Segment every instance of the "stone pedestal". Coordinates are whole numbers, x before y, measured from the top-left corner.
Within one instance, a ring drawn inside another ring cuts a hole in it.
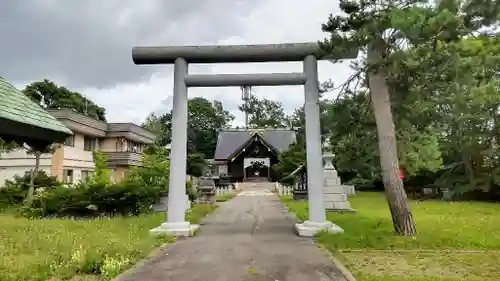
[[[216,189],[214,180],[210,178],[206,177],[202,178],[200,178],[199,187],[200,195],[197,202],[200,204],[215,204],[216,202]]]
[[[189,222],[166,222],[164,223],[163,223],[159,226],[150,230],[150,233],[154,235],[165,235],[178,237],[179,236],[185,236],[183,237],[193,236],[198,229],[199,229],[199,225],[193,224]]]
[[[150,230],[150,234],[157,235],[180,236],[184,236],[186,237],[194,235],[199,226],[186,221],[182,222],[169,222],[167,221],[159,226]],[[164,196],[160,198],[158,203],[153,206],[154,211],[159,212],[168,212],[168,196]],[[185,194],[184,198],[184,210],[187,211],[191,208],[191,203],[187,194]]]
[[[153,211],[158,212],[167,212],[168,208],[168,195],[166,194],[160,197],[156,203],[152,205],[152,207]]]
[[[158,201],[154,204],[152,206],[153,211],[158,212],[167,212],[168,210],[168,196],[165,195],[165,196],[160,197]],[[191,207],[191,203],[187,194],[186,193],[185,200],[185,211],[189,210]]]
[[[343,186],[339,177],[336,170],[331,161],[333,159],[334,155],[330,153],[326,153],[324,156],[325,161],[324,170],[324,202],[326,210],[330,211],[349,212],[354,212],[355,210],[351,208],[346,191],[346,186]]]
[[[324,231],[331,233],[342,233],[345,231],[344,230],[335,224],[329,221],[322,222],[318,222],[304,221],[306,222],[295,224],[295,228],[299,236],[304,237],[312,237],[318,234],[319,232]]]

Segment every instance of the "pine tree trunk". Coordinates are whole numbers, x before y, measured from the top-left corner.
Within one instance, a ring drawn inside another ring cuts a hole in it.
[[[396,235],[409,236],[416,236],[416,229],[412,214],[409,206],[406,193],[403,186],[403,183],[399,175],[399,165],[395,132],[395,127],[392,112],[389,91],[386,81],[387,74],[381,70],[376,73],[368,73],[368,79],[372,106],[377,128],[381,169],[382,169],[384,187]],[[368,55],[368,61],[377,61],[381,59],[382,52],[374,48],[369,48]]]
[[[29,187],[25,202],[26,206],[31,206],[33,203],[34,197],[35,183],[35,179],[38,173],[39,166],[40,162],[41,153],[37,152],[35,152],[35,166],[31,174]]]

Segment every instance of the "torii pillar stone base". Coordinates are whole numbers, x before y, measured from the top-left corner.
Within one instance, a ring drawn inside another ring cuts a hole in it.
[[[337,225],[329,221],[322,222],[318,222],[304,221],[306,222],[296,224],[295,228],[299,236],[304,237],[312,237],[323,231],[331,233],[342,233],[345,231]]]
[[[195,224],[191,224],[190,222],[165,222],[159,226],[150,230],[150,233],[154,235],[161,235],[179,237],[179,236],[186,237],[192,236],[196,234],[197,230],[199,229],[199,225]]]

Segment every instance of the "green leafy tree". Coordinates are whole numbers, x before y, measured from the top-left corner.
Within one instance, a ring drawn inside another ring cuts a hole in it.
[[[51,109],[69,108],[79,113],[95,118],[99,120],[106,121],[104,108],[99,106],[79,93],[71,91],[64,87],[57,86],[55,83],[46,79],[39,82],[35,82],[28,85],[26,87],[23,91],[26,95],[39,104],[44,108]]]
[[[198,177],[202,176],[207,166],[205,159],[203,154],[199,153],[188,154],[187,169],[187,173],[192,176]]]
[[[128,171],[126,178],[129,181],[135,182],[137,186],[148,186],[159,187],[164,192],[168,192],[168,187],[170,164],[168,157],[168,150],[162,147],[154,146],[149,152],[142,155],[142,167],[134,167]]]
[[[205,158],[212,158],[214,154],[219,130],[229,127],[230,124],[234,117],[230,112],[223,108],[222,103],[218,101],[211,102],[205,98],[197,97],[188,101],[188,154],[199,153],[203,154]],[[142,126],[145,128],[151,128],[155,131],[160,133],[157,143],[160,146],[165,146],[171,142],[171,137],[172,113],[169,112],[159,116],[151,115]]]
[[[447,162],[454,165],[454,169],[443,175],[439,183],[450,189],[458,195],[476,190],[489,191],[500,184],[499,180],[495,176],[499,170],[498,153],[498,115],[500,100],[498,93],[500,88],[500,80],[498,76],[500,63],[500,45],[497,38],[480,38],[463,40],[457,44],[441,44],[440,46],[446,59],[446,68],[443,72],[442,78],[436,81],[434,88],[434,94],[427,99],[429,103],[435,105],[431,116],[439,122],[442,138],[440,142]]]
[[[267,99],[260,99],[254,95],[250,95],[245,103],[244,103],[238,107],[240,111],[248,113],[249,118],[248,122],[249,127],[256,128],[269,128],[288,127],[290,124],[285,112],[281,103]]]
[[[143,128],[152,133],[157,137],[155,141],[157,145],[164,146],[168,144],[170,139],[170,133],[167,129],[165,125],[167,122],[167,120],[165,120],[164,115],[158,115],[154,113],[151,113],[146,119],[141,126]],[[171,120],[168,121],[171,122]]]
[[[94,170],[91,176],[87,181],[90,185],[99,185],[108,186],[112,183],[110,182],[111,176],[111,172],[108,167],[108,160],[107,156],[103,153],[98,151],[93,151]]]
[[[294,112],[288,118],[289,127],[293,128],[296,132],[299,138],[305,138],[305,114],[304,107],[302,106],[294,110]],[[331,122],[338,122],[335,120],[330,120],[327,111],[327,107],[329,102],[325,100],[320,100],[319,104],[320,108],[320,128],[322,137],[324,142],[327,133],[331,128],[328,127]]]
[[[280,179],[281,183],[293,184],[294,178],[289,177],[291,173],[301,166],[306,164],[306,157],[305,144],[303,138],[298,137],[295,143],[291,145],[288,150],[278,155],[278,163],[273,165],[273,169]]]
[[[19,148],[19,146],[17,143],[13,142],[4,141],[4,140],[0,138],[0,159],[2,153],[7,153],[15,149]]]
[[[145,121],[141,126],[145,129],[155,134],[156,136],[155,144],[158,146],[164,147],[171,142],[171,127],[172,117],[171,113],[166,113],[162,115],[158,115],[153,113],[149,115]]]
[[[376,123],[379,143],[379,153],[384,185],[386,192],[396,234],[412,236],[416,234],[416,228],[399,175],[399,166],[395,124],[391,107],[391,79],[398,72],[403,71],[409,49],[413,49],[417,52],[436,46],[440,42],[448,43],[455,42],[463,37],[476,31],[485,24],[490,24],[498,19],[498,8],[494,7],[495,13],[483,9],[479,3],[484,1],[472,1],[460,3],[456,1],[439,1],[436,7],[423,1],[373,1],[369,0],[351,1],[341,0],[340,7],[345,14],[338,16],[331,15],[327,23],[323,24],[323,30],[330,33],[329,38],[325,39],[322,45],[325,52],[336,54],[355,48],[359,48],[366,52],[368,58],[362,63],[357,65],[357,69],[366,75],[365,85],[369,87],[372,108]]]
[[[355,93],[346,94],[336,100],[326,101],[323,102],[323,114],[322,127],[331,144],[331,152],[335,154],[334,163],[336,168],[343,177],[343,181],[348,181],[354,184],[365,186],[371,185],[376,181],[380,179],[380,171],[377,144],[373,141],[376,137],[376,125],[373,116],[370,111],[370,107],[369,96],[363,91]]]
[[[188,150],[189,154],[199,153],[203,154],[205,158],[213,158],[217,142],[218,131],[224,128],[227,128],[234,117],[230,112],[224,109],[221,102],[217,101],[211,102],[201,97],[197,97],[190,100],[188,104],[189,113],[188,114]]]

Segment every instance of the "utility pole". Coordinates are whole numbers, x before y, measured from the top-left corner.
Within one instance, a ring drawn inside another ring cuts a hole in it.
[[[86,115],[88,115],[88,100],[85,94],[82,94],[82,95],[84,99],[85,104],[84,113]]]
[[[244,103],[245,112],[245,128],[248,129],[249,117],[248,111],[247,105],[248,107],[248,101],[251,95],[251,92],[252,88],[253,87],[245,85],[247,86],[242,86],[240,87],[242,92],[242,99]]]

